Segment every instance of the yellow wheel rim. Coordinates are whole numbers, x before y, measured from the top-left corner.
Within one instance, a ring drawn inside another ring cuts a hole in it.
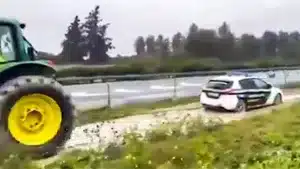
[[[15,103],[10,112],[8,116],[8,127],[9,131],[14,139],[21,143],[21,144],[33,146],[43,145],[55,137],[59,130],[61,125],[62,117],[62,113],[60,108],[56,101],[46,95],[42,94],[31,94],[22,97]]]

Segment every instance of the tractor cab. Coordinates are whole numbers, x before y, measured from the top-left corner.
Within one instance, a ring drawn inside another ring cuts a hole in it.
[[[41,75],[54,77],[56,73],[54,66],[52,62],[47,60],[38,60],[37,56],[38,52],[34,48],[32,44],[27,40],[23,34],[22,29],[25,29],[25,24],[21,23],[14,19],[0,18],[0,86],[7,78],[11,78],[15,76],[27,74],[31,74],[34,72],[40,72]],[[2,77],[6,77],[5,79]]]
[[[25,24],[21,24],[16,20],[12,19],[0,18],[0,65],[2,61],[2,63],[13,62],[32,61],[36,59],[37,53],[36,51],[30,42],[23,36],[22,29],[26,28],[25,27]]]

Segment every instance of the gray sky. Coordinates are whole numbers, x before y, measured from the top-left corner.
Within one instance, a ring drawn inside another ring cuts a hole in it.
[[[186,33],[190,23],[195,22],[199,27],[206,28],[217,28],[223,21],[227,21],[230,25],[232,30],[238,35],[244,32],[253,33],[260,35],[265,29],[278,30],[282,29],[287,31],[300,30],[300,24],[298,19],[300,15],[300,0],[204,0],[75,0],[0,0],[0,16],[14,17],[28,24],[24,34],[33,44],[38,50],[55,53],[61,52],[61,44],[68,25],[77,13],[82,20],[95,5],[100,5],[100,9],[101,15],[105,22],[111,23],[108,33],[113,39],[116,49],[110,53],[114,55],[118,53],[123,54],[132,54],[134,51],[133,44],[136,37],[140,35],[157,34],[161,33],[170,37],[178,31]]]

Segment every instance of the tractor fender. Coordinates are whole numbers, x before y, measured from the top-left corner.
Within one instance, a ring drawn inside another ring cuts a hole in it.
[[[1,85],[7,81],[20,76],[29,75],[39,75],[47,77],[54,77],[56,73],[56,70],[51,66],[45,63],[41,62],[34,62],[30,61],[32,62],[16,62],[8,63],[1,65],[0,66],[0,85]]]

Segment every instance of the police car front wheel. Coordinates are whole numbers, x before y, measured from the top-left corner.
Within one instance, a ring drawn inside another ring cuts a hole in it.
[[[281,94],[277,94],[274,100],[273,105],[278,105],[282,103],[282,98]]]

